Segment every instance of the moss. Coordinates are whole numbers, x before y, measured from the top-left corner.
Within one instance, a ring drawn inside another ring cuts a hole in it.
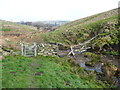
[[[103,51],[102,53],[106,55],[115,55],[113,56],[119,55],[119,52],[115,51]]]

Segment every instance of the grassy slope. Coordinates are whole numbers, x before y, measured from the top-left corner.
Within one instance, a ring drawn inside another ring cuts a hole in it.
[[[116,38],[118,31],[115,27],[116,26],[112,26],[115,28],[110,27],[111,25],[112,24],[117,24],[118,18],[117,8],[113,10],[98,14],[85,18],[78,20],[72,22],[62,26],[57,30],[53,32],[49,32],[45,34],[41,34],[41,35],[44,39],[46,41],[56,42],[60,42],[66,44],[78,44],[79,42],[83,42],[91,38],[99,33],[101,33],[105,32],[105,27],[107,26],[111,28],[110,29],[106,34],[114,33],[112,34],[116,36],[115,37],[110,39],[113,41],[115,41],[115,42],[112,43],[117,43],[117,41],[116,41],[112,39],[116,39]]]
[[[7,56],[3,61],[3,73],[2,71],[3,82],[2,84],[3,88],[35,88],[39,87],[44,88],[93,88],[106,87],[104,84],[97,80],[95,78],[94,74],[91,72],[86,72],[83,70],[85,69],[79,68],[76,72],[75,67],[71,66],[65,59],[61,59],[56,57],[43,57],[29,58],[20,56],[16,56],[12,57],[13,56]],[[38,75],[35,75],[36,74]]]
[[[9,48],[13,48],[17,50],[21,49],[20,48],[20,42],[24,43],[29,42],[35,42],[39,41],[38,42],[42,41],[40,37],[37,35],[39,32],[36,27],[26,25],[22,25],[11,22],[3,21],[1,22],[2,24],[1,23],[2,27],[1,29],[0,27],[0,33],[2,33],[2,35],[0,37],[0,45],[2,44],[4,47]]]
[[[2,33],[3,36],[7,36],[6,37],[11,35],[12,37],[14,33],[14,35],[18,34],[23,35],[25,36],[26,34],[30,35],[28,34],[32,35],[30,34],[36,32],[37,29],[35,27],[31,26],[18,24],[11,22],[6,21],[2,21],[2,25],[1,23],[2,27],[0,30],[0,31],[4,31]]]
[[[23,32],[25,28],[26,32],[28,30],[35,30],[36,28],[31,26],[25,25],[17,24],[13,22],[3,21],[1,21],[2,25],[1,23],[3,30],[5,28],[12,29],[16,31],[22,30]]]

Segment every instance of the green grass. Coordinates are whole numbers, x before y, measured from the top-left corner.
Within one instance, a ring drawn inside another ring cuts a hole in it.
[[[0,90],[2,87],[2,61],[0,59]]]
[[[0,31],[14,31],[12,29],[2,28],[4,29],[0,29]]]
[[[20,56],[6,56],[2,63],[3,67],[2,73],[3,79],[2,84],[3,88],[34,88],[38,87],[43,88],[97,88],[108,87],[100,81],[96,80],[94,74],[90,72],[85,72],[83,68],[79,68],[76,70],[75,71],[75,66],[71,66],[71,65],[67,60],[66,58],[50,57],[46,56],[46,57],[41,56],[39,57],[31,58]],[[34,75],[40,73],[42,75]]]

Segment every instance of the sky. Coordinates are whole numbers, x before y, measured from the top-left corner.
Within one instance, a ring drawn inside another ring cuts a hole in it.
[[[68,20],[72,21],[75,20],[89,16],[103,12],[113,9],[117,8],[119,0],[0,0],[0,19],[10,21],[15,21],[13,22],[20,21],[37,21],[54,20]]]

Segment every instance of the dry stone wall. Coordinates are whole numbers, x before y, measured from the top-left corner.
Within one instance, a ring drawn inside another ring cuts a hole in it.
[[[16,55],[20,55],[20,51],[18,52],[16,52],[10,49],[2,47],[1,45],[0,48],[0,56],[7,56]]]
[[[43,56],[56,56],[57,54],[58,49],[58,45],[57,45],[46,43],[43,44],[43,43],[39,44],[37,46],[37,51],[38,55]]]
[[[58,44],[44,43],[40,43],[38,44],[37,42],[37,56],[59,56],[59,52],[61,49],[65,49],[66,51],[66,47],[59,44],[58,46]],[[0,56],[3,56],[1,55],[6,56],[18,55],[22,55],[22,51],[21,50],[15,51],[12,50],[8,48],[0,47]]]

